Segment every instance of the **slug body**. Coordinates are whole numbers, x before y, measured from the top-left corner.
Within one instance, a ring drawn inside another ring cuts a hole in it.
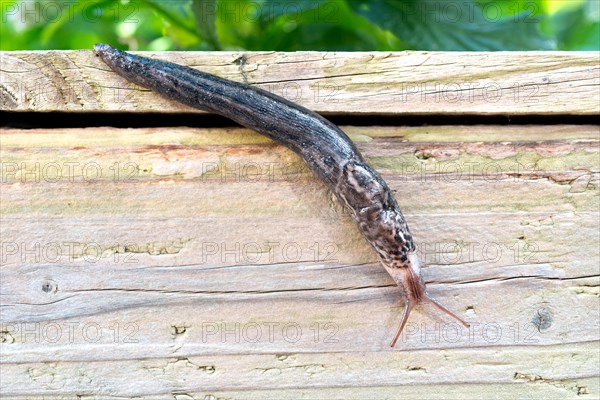
[[[366,163],[359,151],[344,132],[323,117],[303,107],[261,89],[232,81],[176,64],[133,55],[113,48],[105,44],[97,44],[94,48],[96,54],[114,71],[128,80],[192,107],[219,114],[285,145],[302,157],[309,167],[322,179],[349,211],[367,240],[377,252],[383,265],[402,291],[406,305],[400,327],[392,343],[392,348],[399,337],[413,307],[421,301],[428,301],[468,326],[465,322],[435,301],[427,292],[412,236],[392,192],[378,173]]]

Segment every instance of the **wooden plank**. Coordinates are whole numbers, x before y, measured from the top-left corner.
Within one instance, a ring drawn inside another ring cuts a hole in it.
[[[378,398],[377,393],[385,392],[393,398],[404,398],[405,391],[417,398],[427,397],[422,394],[436,391],[441,399],[439,390],[460,382],[463,391],[471,387],[484,398],[497,397],[496,387],[504,387],[503,393],[524,395],[524,388],[531,388],[528,393],[537,394],[546,391],[544,398],[551,399],[593,397],[598,385],[592,378],[598,367],[584,360],[591,358],[585,353],[597,353],[597,343],[582,343],[577,347],[562,346],[535,348],[488,349],[486,353],[478,349],[465,349],[461,351],[360,352],[250,355],[168,357],[164,359],[145,359],[84,363],[58,362],[53,364],[41,363],[24,365],[10,364],[6,370],[10,375],[21,378],[4,383],[17,396],[33,392],[27,387],[36,387],[33,394],[44,395],[60,392],[85,396],[91,394],[128,396],[169,395],[176,399],[205,398],[214,391],[221,392],[224,388],[236,392],[263,388],[262,398],[279,398],[280,389],[298,393],[298,388],[306,388],[312,396],[323,398],[315,389],[334,389],[355,386],[361,390],[349,398],[360,398],[357,394],[370,394],[366,398]],[[559,368],[549,369],[539,359],[553,360]],[[564,378],[575,374],[581,376],[581,381]],[[304,393],[300,398],[315,398]],[[334,398],[342,398],[336,389]],[[246,394],[243,398],[257,398]],[[481,384],[492,384],[488,388]]]
[[[256,85],[321,113],[357,115],[363,114],[478,115],[597,115],[600,111],[600,72],[597,52],[496,52],[492,53],[428,52],[333,52],[327,53],[305,52],[144,52],[147,56],[179,63],[227,78]],[[197,112],[129,83],[112,72],[89,50],[75,51],[29,51],[1,52],[0,109],[16,111],[123,112]]]
[[[146,395],[135,397],[151,400],[162,400],[166,398],[171,398],[175,400],[194,400],[198,399],[215,400],[219,399],[258,400],[274,398],[285,400],[346,399],[354,400],[403,399],[421,399],[425,393],[428,399],[441,400],[464,398],[465,385],[459,384],[437,384],[433,392],[430,385],[418,384],[419,385],[393,386],[347,387],[331,388],[316,388],[261,390],[189,390],[185,389],[175,390],[159,395]],[[493,398],[508,399],[529,396],[533,398],[542,398],[552,400],[594,398],[589,394],[597,392],[598,382],[596,378],[581,379],[576,382],[571,380],[544,380],[532,375],[530,380],[525,386],[522,381],[516,381],[520,383],[473,385],[468,386],[468,396],[472,399],[488,399]],[[45,395],[39,396],[26,395],[10,397],[15,400],[64,400],[76,398],[76,395]],[[132,398],[128,396],[117,396],[109,394],[98,395],[89,390],[80,392],[86,393],[84,398],[94,400],[122,400]],[[120,381],[122,387],[132,383]],[[523,386],[527,387],[527,394],[523,393]],[[173,379],[179,379],[180,375]]]
[[[37,130],[4,129],[0,132],[2,241],[0,293],[2,394],[14,398],[123,397],[166,398],[306,398],[459,397],[466,392],[479,397],[598,398],[600,264],[598,210],[600,137],[597,125],[541,126],[343,127],[394,189],[419,247],[429,288],[437,298],[473,324],[467,331],[426,305],[418,306],[396,351],[388,349],[402,309],[397,289],[340,205],[292,152],[248,130],[179,128],[139,129],[104,128]]]

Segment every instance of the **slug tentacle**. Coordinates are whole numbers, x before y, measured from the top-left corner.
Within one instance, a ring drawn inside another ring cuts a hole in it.
[[[396,344],[405,326],[409,316],[414,306],[414,302],[409,299],[408,298],[405,302],[405,308],[402,316],[401,323],[397,332],[392,342],[391,343],[390,347],[395,347]]]
[[[438,308],[457,319],[466,326],[465,322],[430,297],[426,290],[414,243],[407,224],[390,189],[378,173],[368,165],[348,136],[332,123],[316,113],[285,99],[258,88],[228,80],[181,65],[134,55],[113,48],[105,44],[96,44],[94,51],[112,70],[129,80],[189,106],[219,114],[285,145],[302,157],[309,167],[323,180],[350,212],[365,237],[378,254],[384,267],[402,290],[406,305],[398,332],[392,343],[392,348],[396,343],[414,306],[424,300],[432,303]]]

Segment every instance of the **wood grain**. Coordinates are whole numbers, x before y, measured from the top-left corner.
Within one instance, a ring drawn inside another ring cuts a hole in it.
[[[473,53],[449,52],[292,52],[146,52],[145,55],[186,65],[233,80],[250,83],[301,104],[317,112],[352,115],[371,114],[394,115],[410,114],[421,115],[460,115],[464,114],[487,115],[597,115],[600,111],[600,69],[596,52],[515,52]],[[17,111],[122,112],[199,112],[188,107],[174,103],[126,81],[110,71],[90,50],[75,51],[32,51],[0,52],[0,109]]]
[[[324,186],[313,177],[295,154],[259,135],[241,128],[202,129],[185,127],[134,129],[98,128],[72,129],[3,129],[0,133],[2,242],[0,291],[2,395],[17,399],[102,398],[194,399],[433,398],[593,398],[598,398],[600,263],[598,214],[600,134],[596,125],[522,126],[342,127],[395,191],[426,265],[425,277],[433,296],[473,324],[469,332],[425,304],[416,309],[396,350],[388,349],[402,310],[399,293],[348,216]],[[58,53],[57,58],[94,62],[85,52]]]

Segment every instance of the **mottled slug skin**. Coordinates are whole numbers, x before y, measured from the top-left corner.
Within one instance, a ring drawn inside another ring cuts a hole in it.
[[[323,117],[305,108],[259,88],[228,80],[184,66],[134,55],[113,48],[105,44],[97,44],[94,48],[96,54],[114,71],[130,81],[151,89],[167,97],[196,108],[219,114],[285,145],[301,156],[310,168],[320,177],[345,205],[368,241],[377,252],[384,266],[402,290],[407,305],[399,333],[402,329],[413,306],[424,299],[433,301],[427,294],[411,234],[392,192],[378,173],[367,164],[355,146],[344,132]]]

